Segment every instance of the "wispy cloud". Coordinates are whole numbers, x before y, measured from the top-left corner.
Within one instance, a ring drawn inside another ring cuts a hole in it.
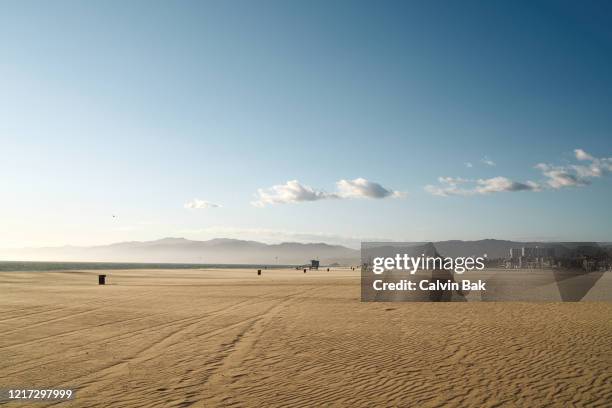
[[[293,203],[331,199],[369,198],[378,199],[390,197],[402,197],[406,195],[402,192],[391,190],[382,186],[381,184],[367,180],[363,178],[358,178],[353,180],[340,180],[336,183],[337,191],[330,193],[322,190],[318,190],[306,185],[301,184],[298,180],[292,180],[280,185],[275,185],[266,189],[258,189],[255,199],[251,204],[257,207],[263,207],[267,205]]]
[[[433,195],[441,196],[464,195],[462,196],[475,195],[479,195],[502,192],[538,191],[542,188],[536,183],[531,181],[523,182],[514,181],[501,176],[485,179],[475,179],[477,180],[449,177],[438,177],[439,185],[426,185],[425,190]]]
[[[473,164],[470,162],[465,162],[464,165],[468,168],[473,168]]]
[[[425,190],[431,194],[440,196],[485,194],[501,192],[538,191],[545,189],[557,190],[563,188],[585,186],[591,184],[592,179],[601,177],[612,172],[612,158],[598,158],[581,149],[574,149],[575,158],[584,164],[556,165],[540,163],[535,166],[545,178],[538,182],[530,181],[518,182],[502,176],[485,179],[465,179],[458,177],[439,177],[437,185],[425,185]],[[486,163],[487,158],[481,160]]]
[[[489,159],[486,155],[485,157],[481,159],[481,162],[486,165],[489,166],[495,166],[496,164],[493,160]]]
[[[556,166],[540,163],[534,167],[541,171],[544,177],[546,177],[546,181],[549,186],[554,189],[558,189],[568,187],[584,186],[590,184],[590,180],[588,178],[582,177],[575,173],[571,168],[563,166]]]
[[[218,208],[222,205],[199,199],[196,198],[184,204],[184,208],[191,209],[197,209]]]
[[[542,163],[537,164],[535,167],[541,171],[549,187],[553,189],[559,189],[569,187],[579,187],[591,184],[591,179],[601,177],[612,172],[612,158],[596,158],[582,149],[575,149],[574,153],[577,160],[583,162],[588,162],[585,164],[576,164],[560,166]]]

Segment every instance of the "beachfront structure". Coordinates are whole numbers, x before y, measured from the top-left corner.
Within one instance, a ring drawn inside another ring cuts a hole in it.
[[[311,269],[319,270],[318,269],[320,264],[319,260],[311,260],[310,270]]]

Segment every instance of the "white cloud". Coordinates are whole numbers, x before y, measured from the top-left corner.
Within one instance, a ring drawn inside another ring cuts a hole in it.
[[[485,157],[481,159],[481,162],[486,165],[489,166],[495,166],[496,164],[495,162],[491,160],[486,156]]]
[[[221,205],[202,200],[196,198],[184,204],[184,208],[193,209],[202,209],[213,208],[217,208],[221,207]]]
[[[594,160],[594,157],[587,153],[582,149],[575,149],[574,151],[577,159],[582,161],[587,160]]]
[[[513,181],[505,177],[498,176],[490,179],[478,179],[475,191],[481,194],[500,192],[534,191],[541,190],[537,183],[530,181],[525,182],[525,183]]]
[[[298,180],[292,180],[280,185],[275,185],[267,189],[258,189],[257,194],[257,200],[253,201],[251,204],[258,207],[263,207],[270,204],[275,204],[294,203],[306,201],[315,201],[325,199],[338,198],[337,195],[328,193],[320,190],[316,190],[309,186],[303,185]]]
[[[549,187],[553,189],[559,189],[567,187],[579,187],[591,184],[591,179],[601,177],[612,172],[612,158],[597,158],[586,152],[582,149],[575,149],[574,152],[577,160],[590,163],[584,164],[575,164],[563,166],[558,166],[542,163],[537,164],[535,167],[541,171]]]
[[[494,178],[473,180],[453,177],[438,177],[439,185],[429,185],[425,186],[425,190],[433,195],[441,196],[462,195],[466,196],[470,195],[487,194],[501,192],[534,191],[539,191],[540,187],[537,183],[530,181],[524,182],[517,182],[504,177],[499,176]]]
[[[341,180],[336,183],[338,188],[338,196],[345,198],[375,198],[377,199],[389,197],[402,197],[406,195],[405,193],[388,189],[378,183],[367,180],[363,178],[359,178],[352,180]]]
[[[473,166],[474,165],[470,162],[465,162],[464,165],[468,168],[472,168]]]
[[[379,199],[389,197],[401,197],[406,194],[396,191],[390,190],[377,183],[362,178],[358,178],[353,180],[341,180],[336,183],[338,192],[329,193],[322,190],[317,190],[309,186],[301,184],[298,180],[292,180],[280,185],[276,185],[266,189],[257,189],[256,200],[250,203],[258,207],[263,207],[267,205],[293,203],[308,201],[315,201],[327,199],[371,198]]]

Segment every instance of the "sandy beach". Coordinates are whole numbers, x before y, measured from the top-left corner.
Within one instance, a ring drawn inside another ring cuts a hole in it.
[[[612,302],[557,303],[360,303],[359,271],[336,269],[329,271],[264,270],[261,277],[253,270],[108,270],[108,286],[97,286],[97,271],[47,272],[0,272],[0,387],[39,388],[76,388],[76,399],[55,405],[83,407],[350,406],[492,407],[497,406],[582,406],[603,407],[612,405]],[[54,405],[40,401],[37,408]]]

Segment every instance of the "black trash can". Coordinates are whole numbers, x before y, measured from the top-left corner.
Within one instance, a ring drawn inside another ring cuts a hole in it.
[[[105,285],[106,277],[106,275],[98,275],[98,281],[99,285]]]
[[[257,273],[257,275],[261,275],[261,270],[258,270]]]

